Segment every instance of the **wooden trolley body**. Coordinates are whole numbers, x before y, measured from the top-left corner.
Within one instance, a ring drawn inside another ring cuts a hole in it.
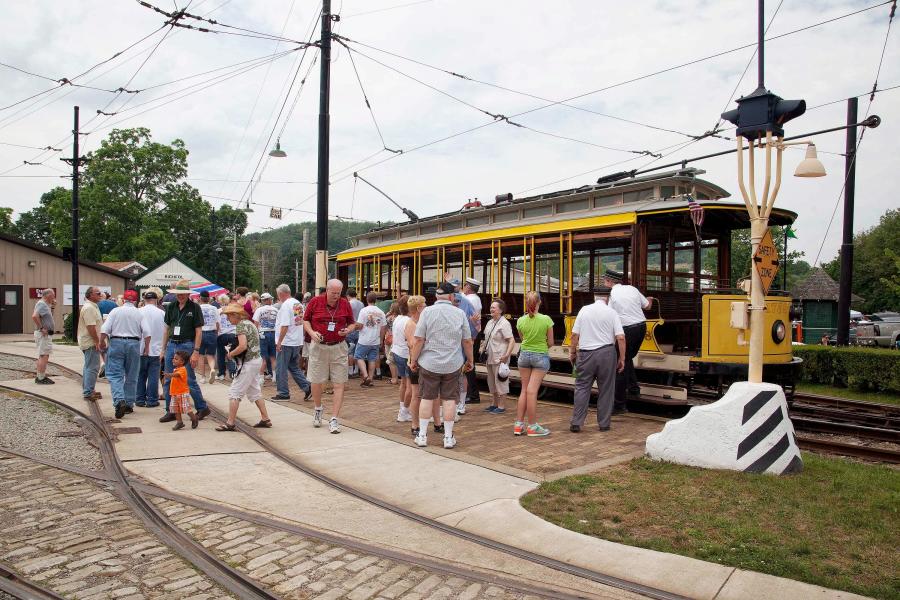
[[[627,281],[659,302],[647,311],[649,333],[636,362],[642,382],[642,395],[668,402],[683,402],[691,385],[709,384],[719,389],[746,371],[747,347],[737,344],[737,331],[727,327],[730,301],[746,297],[731,279],[731,231],[750,227],[744,204],[725,200],[730,195],[724,189],[698,177],[703,171],[685,169],[678,171],[506,201],[372,230],[353,239],[353,246],[336,256],[338,278],[362,294],[373,291],[388,299],[404,294],[421,294],[433,302],[433,291],[447,271],[457,278],[474,277],[483,283],[480,292],[486,320],[491,298],[502,298],[512,319],[523,314],[525,292],[538,289],[542,297],[542,312],[554,318],[554,337],[560,344],[551,350],[554,371],[568,372],[565,347],[574,317],[582,306],[594,301],[594,290],[602,284],[602,274],[609,268],[624,272]],[[791,386],[795,361],[792,357],[790,336],[785,340],[768,339],[766,349],[767,379]],[[792,223],[797,215],[777,208],[771,218],[773,226]],[[769,299],[779,308],[789,306],[791,299],[777,293]],[[789,329],[790,319],[772,311]],[[723,310],[726,327],[721,326]]]

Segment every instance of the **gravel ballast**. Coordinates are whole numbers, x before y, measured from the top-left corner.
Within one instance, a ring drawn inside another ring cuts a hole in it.
[[[8,394],[0,393],[0,446],[36,455],[45,458],[99,471],[103,471],[103,464],[98,450],[89,444],[84,436],[79,435],[74,437],[56,437],[59,432],[82,432],[81,428],[72,419],[69,413],[58,407],[38,400],[14,397]]]

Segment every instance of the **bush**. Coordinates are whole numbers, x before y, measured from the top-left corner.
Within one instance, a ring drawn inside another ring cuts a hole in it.
[[[63,321],[64,327],[63,331],[65,340],[70,341],[75,341],[75,333],[73,330],[73,323],[72,312],[68,312],[70,313],[65,314]]]
[[[900,393],[900,352],[883,349],[851,347],[833,347],[809,345],[794,348],[794,355],[804,360],[799,379],[807,382],[842,386],[857,390],[888,391]]]

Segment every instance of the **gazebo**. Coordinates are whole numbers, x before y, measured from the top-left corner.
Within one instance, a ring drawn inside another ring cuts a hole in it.
[[[800,305],[802,312],[803,337],[809,343],[818,343],[822,336],[827,334],[833,338],[837,331],[839,284],[833,279],[821,268],[814,268],[806,279],[794,287],[791,291],[794,302]],[[851,293],[851,304],[855,305],[865,300],[860,297]]]

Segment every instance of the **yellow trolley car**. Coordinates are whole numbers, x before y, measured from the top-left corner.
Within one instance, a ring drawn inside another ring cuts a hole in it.
[[[625,272],[626,280],[659,301],[648,313],[648,334],[635,362],[643,399],[663,403],[686,403],[691,388],[705,387],[721,392],[730,381],[746,377],[748,347],[740,342],[737,330],[730,328],[731,304],[748,298],[731,279],[731,230],[750,227],[744,204],[727,200],[729,192],[699,177],[704,171],[684,169],[655,175],[609,182],[519,199],[507,193],[488,206],[469,203],[462,210],[372,230],[353,239],[351,247],[336,256],[338,278],[362,293],[373,291],[388,299],[405,293],[421,294],[433,300],[433,291],[447,271],[457,277],[474,277],[482,281],[481,296],[486,313],[490,298],[501,297],[514,318],[524,313],[524,294],[538,289],[543,299],[542,311],[554,318],[556,339],[564,343],[551,349],[552,368],[545,381],[549,386],[572,388],[566,348],[573,319],[582,306],[593,301],[593,290],[601,285],[602,274],[609,268]],[[793,389],[794,372],[799,360],[792,357],[789,329],[790,297],[773,292],[768,300],[764,379],[782,384],[790,395]],[[797,214],[776,208],[770,218],[773,226],[793,223]]]

